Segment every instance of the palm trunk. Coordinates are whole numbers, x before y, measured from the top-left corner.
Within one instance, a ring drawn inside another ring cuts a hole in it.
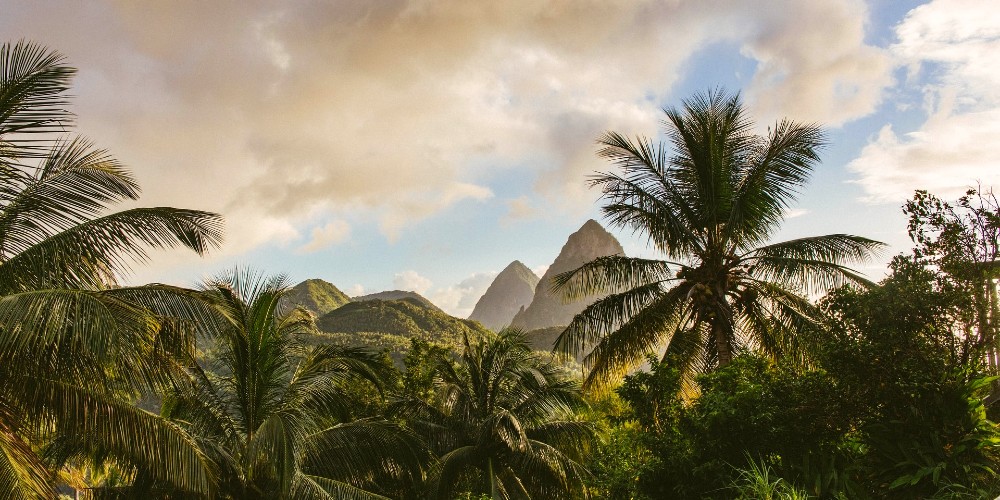
[[[717,318],[712,324],[712,332],[715,340],[718,357],[718,368],[721,368],[729,364],[732,360],[733,356],[726,329],[723,324],[721,318]]]
[[[496,484],[496,480],[493,467],[493,463],[492,458],[488,458],[488,472],[490,481],[491,493],[491,498],[495,500],[499,498],[497,494]]]

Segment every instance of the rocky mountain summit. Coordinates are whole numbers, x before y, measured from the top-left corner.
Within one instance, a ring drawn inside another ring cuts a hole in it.
[[[515,260],[499,273],[484,294],[478,301],[469,319],[478,321],[488,328],[496,331],[510,324],[517,312],[530,304],[533,298],[539,279],[529,268],[519,261]]]
[[[551,291],[552,278],[558,274],[575,269],[585,263],[600,257],[625,253],[623,248],[614,236],[607,231],[597,222],[590,219],[581,228],[570,236],[557,257],[537,284],[532,301],[527,307],[517,313],[511,322],[512,326],[527,330],[566,325],[589,304],[601,297],[596,295],[564,304],[562,296]]]

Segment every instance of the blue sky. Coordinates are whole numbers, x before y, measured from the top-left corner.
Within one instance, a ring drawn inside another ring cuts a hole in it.
[[[721,86],[741,93],[761,128],[782,117],[825,125],[831,145],[776,239],[839,232],[865,235],[891,244],[883,259],[862,269],[876,279],[890,256],[909,248],[900,206],[918,187],[952,198],[970,184],[1000,185],[1000,73],[993,61],[1000,48],[1000,15],[984,1],[943,0],[705,1],[538,1],[470,2],[459,0],[305,2],[108,2],[3,1],[0,28],[5,40],[32,39],[62,52],[80,70],[74,90],[79,130],[131,167],[144,187],[143,203],[215,210],[227,217],[227,244],[204,260],[180,251],[157,254],[151,264],[136,267],[132,282],[161,281],[186,285],[238,263],[289,275],[292,280],[321,277],[354,294],[401,287],[419,291],[453,314],[467,315],[494,275],[515,258],[540,271],[553,260],[567,236],[590,218],[600,219],[596,192],[586,189],[586,175],[607,167],[595,154],[595,138],[607,129],[655,137],[664,106],[673,106],[694,93]],[[652,255],[640,239],[618,232],[628,254]]]

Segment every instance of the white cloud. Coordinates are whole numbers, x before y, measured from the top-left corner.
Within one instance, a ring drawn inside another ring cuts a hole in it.
[[[462,318],[467,318],[471,313],[479,299],[485,292],[496,277],[498,272],[488,272],[484,273],[476,273],[468,277],[457,284],[442,288],[435,289],[428,298],[436,305],[451,315]]]
[[[543,276],[550,266],[548,265],[540,265],[533,268],[532,269],[532,270],[537,277],[541,278]]]
[[[784,116],[802,122],[817,122],[827,126],[835,126],[872,113],[881,100],[883,90],[892,83],[890,58],[882,49],[865,44],[865,26],[868,20],[868,8],[862,0],[814,2],[791,2],[768,10],[753,28],[754,34],[742,46],[743,52],[758,61],[758,67],[747,93],[760,122],[768,124]],[[756,9],[756,5],[751,2],[743,5]]]
[[[366,290],[364,286],[360,284],[355,284],[344,291],[348,296],[353,297],[361,296],[366,294]]]
[[[321,227],[312,228],[311,239],[297,250],[301,253],[312,253],[330,246],[344,241],[350,236],[351,228],[349,224],[342,220],[334,220]]]
[[[799,217],[808,214],[810,211],[806,209],[798,208],[785,209],[784,216],[785,219],[790,219]]]
[[[859,175],[857,182],[864,188],[868,201],[898,203],[910,197],[914,189],[925,189],[946,197],[958,196],[965,188],[978,182],[988,185],[1000,185],[1000,148],[996,148],[996,138],[1000,136],[1000,66],[995,65],[995,55],[1000,52],[1000,12],[987,2],[952,0],[936,0],[913,9],[896,29],[898,42],[891,48],[899,64],[909,68],[909,84],[923,83],[922,91],[928,118],[917,130],[902,134],[887,125],[848,167]]]
[[[422,295],[429,290],[433,283],[431,280],[419,274],[413,270],[407,270],[400,273],[395,274],[393,280],[393,286],[397,289],[407,291],[413,291]]]

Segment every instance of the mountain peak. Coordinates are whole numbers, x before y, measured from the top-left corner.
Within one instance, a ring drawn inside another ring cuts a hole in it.
[[[299,283],[290,289],[282,300],[286,304],[292,307],[301,306],[319,316],[323,315],[351,301],[351,299],[334,285],[322,279],[308,279]]]
[[[600,257],[612,255],[623,255],[624,251],[617,239],[595,220],[591,219],[583,224],[580,229],[569,236],[566,243],[555,260],[538,283],[531,304],[523,311],[518,313],[512,321],[512,325],[528,330],[565,325],[571,321],[574,316],[600,296],[593,296],[570,303],[563,303],[562,297],[550,290],[552,279],[558,274],[578,268],[585,263]]]
[[[510,324],[515,315],[522,309],[531,302],[539,279],[529,268],[519,261],[515,260],[499,273],[487,290],[477,303],[469,319],[478,321],[488,328],[497,330]]]

